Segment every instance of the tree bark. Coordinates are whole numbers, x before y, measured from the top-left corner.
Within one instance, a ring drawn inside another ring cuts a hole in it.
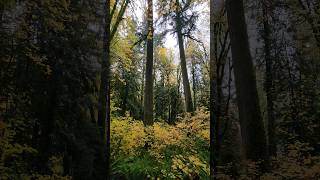
[[[185,52],[183,39],[182,30],[182,26],[180,16],[179,7],[179,3],[177,0],[176,19],[176,28],[178,41],[180,56],[181,64],[181,68],[183,83],[184,92],[186,109],[187,112],[193,112],[193,106],[191,94],[190,86],[187,69]]]
[[[236,90],[239,113],[239,116],[241,128],[241,132],[246,158],[254,161],[267,160],[267,149],[265,132],[261,116],[258,95],[256,87],[256,79],[249,46],[247,30],[244,13],[243,0],[227,0],[226,5],[230,35],[232,55],[234,67]]]
[[[265,1],[263,5],[263,31],[264,49],[266,70],[265,75],[265,88],[267,100],[267,105],[268,127],[268,147],[269,155],[276,155],[275,129],[274,124],[275,120],[274,113],[273,90],[273,82],[272,67],[273,61],[272,63],[271,50],[271,36],[270,25],[268,19],[268,8]]]
[[[106,0],[104,7],[104,26],[103,45],[103,49],[101,67],[101,77],[99,94],[98,109],[98,126],[100,130],[100,135],[104,145],[106,149],[105,155],[106,159],[105,158],[106,174],[106,179],[110,179],[110,119],[110,76],[110,44],[111,40],[110,35],[110,25],[111,21],[110,12],[110,0]]]
[[[192,60],[191,66],[192,70],[191,75],[192,73],[192,80],[193,96],[193,109],[196,110],[197,110],[197,96],[196,98],[197,93],[197,89],[196,74],[196,66],[194,60]]]
[[[217,164],[217,156],[218,156],[215,145],[216,145],[216,124],[218,120],[217,113],[216,114],[217,87],[217,82],[215,56],[215,37],[216,39],[214,31],[215,33],[214,8],[214,0],[210,0],[210,103],[209,101],[210,109],[210,179],[215,179],[215,176]]]
[[[147,55],[146,62],[145,81],[144,102],[144,124],[147,125],[152,125],[153,123],[153,5],[152,0],[148,0],[147,21],[148,25],[147,44]]]

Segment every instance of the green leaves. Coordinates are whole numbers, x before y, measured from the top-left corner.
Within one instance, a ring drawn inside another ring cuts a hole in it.
[[[135,120],[130,117],[114,118],[111,124],[111,142],[113,162],[112,167],[114,173],[114,177],[119,177],[124,176],[129,179],[140,178],[153,178],[178,179],[200,177],[206,180],[209,172],[207,159],[209,154],[208,149],[208,141],[207,137],[209,132],[209,114],[204,111],[199,111],[193,116],[188,115],[175,125],[169,125],[165,123],[156,122],[153,126],[145,127],[141,121]]]

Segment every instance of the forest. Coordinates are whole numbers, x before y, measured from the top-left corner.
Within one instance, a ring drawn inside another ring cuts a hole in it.
[[[0,0],[0,180],[137,180],[184,179],[188,180],[209,179],[263,179],[296,179],[313,180],[320,179],[320,0]]]

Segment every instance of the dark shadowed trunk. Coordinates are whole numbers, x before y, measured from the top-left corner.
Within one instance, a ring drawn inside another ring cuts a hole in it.
[[[276,155],[275,130],[274,124],[275,122],[274,112],[273,93],[273,84],[272,67],[273,61],[272,63],[271,50],[271,34],[270,27],[268,19],[268,10],[267,3],[263,3],[263,35],[264,45],[265,63],[266,67],[265,78],[265,88],[267,100],[267,106],[268,128],[268,146],[269,154],[272,155]]]
[[[216,141],[216,125],[218,121],[216,105],[217,97],[217,82],[215,58],[215,39],[215,33],[214,10],[214,0],[210,0],[210,105],[210,157],[210,179],[215,179],[215,176],[217,165],[218,152],[215,146],[216,146],[217,142]]]
[[[255,161],[267,159],[267,152],[265,132],[261,116],[258,95],[256,87],[256,79],[249,46],[247,30],[244,13],[243,0],[227,0],[226,5],[230,35],[232,55],[234,67],[236,90],[241,128],[241,133],[246,156],[246,158]]]
[[[152,125],[153,123],[153,7],[152,0],[148,0],[147,19],[148,24],[147,45],[147,55],[146,62],[145,81],[144,102],[144,124],[147,125]]]
[[[99,94],[98,109],[98,124],[100,131],[101,138],[105,146],[106,150],[105,155],[106,159],[105,160],[105,164],[106,178],[109,179],[110,171],[110,40],[111,42],[110,35],[110,24],[111,20],[110,15],[110,0],[105,0],[104,11],[105,15],[104,16],[104,26],[103,45],[103,49],[101,67],[101,78]]]

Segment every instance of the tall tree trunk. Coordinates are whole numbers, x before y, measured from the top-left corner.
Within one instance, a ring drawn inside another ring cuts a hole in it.
[[[210,179],[215,179],[215,177],[217,165],[218,152],[216,146],[217,145],[216,138],[216,133],[217,131],[216,126],[218,121],[216,101],[217,101],[217,75],[215,58],[216,50],[215,42],[216,42],[214,14],[214,0],[210,0]]]
[[[124,90],[124,94],[122,98],[123,98],[122,101],[123,99],[121,107],[122,115],[124,115],[125,117],[127,110],[127,105],[129,93],[129,85],[127,85],[131,82],[126,81],[125,84]]]
[[[196,67],[194,66],[196,66],[194,62],[194,60],[192,60],[192,79],[193,95],[193,109],[196,110],[197,110],[197,103],[196,105],[197,101],[195,100],[197,100],[196,95],[197,89],[196,74],[195,75],[196,71]]]
[[[254,161],[263,160],[267,160],[267,149],[265,132],[261,116],[258,95],[256,85],[256,79],[249,46],[247,30],[244,13],[243,0],[227,0],[226,5],[230,35],[232,55],[234,67],[236,89],[241,131],[246,158]]]
[[[274,113],[273,92],[273,82],[272,67],[271,46],[271,36],[270,25],[268,19],[268,9],[267,2],[263,3],[263,31],[264,49],[266,70],[265,75],[266,76],[265,83],[265,88],[267,100],[267,105],[268,127],[268,145],[269,155],[276,155],[275,131],[274,123],[275,121]]]
[[[147,125],[152,125],[153,123],[153,5],[152,0],[148,0],[147,20],[148,24],[147,46],[147,57],[146,62],[145,81],[144,102],[144,124]]]
[[[183,39],[182,30],[182,26],[181,22],[179,8],[179,4],[177,0],[176,19],[176,28],[178,41],[180,56],[181,64],[181,68],[183,84],[185,100],[186,110],[188,112],[193,112],[193,106],[191,94],[190,86],[187,69],[185,52]]]
[[[98,125],[100,132],[101,138],[106,149],[105,156],[106,179],[110,179],[110,119],[110,76],[110,41],[111,43],[110,34],[110,24],[111,20],[110,15],[110,0],[106,0],[104,7],[104,23],[103,48],[101,68],[101,78],[99,94],[98,107]]]
[[[142,82],[141,85],[141,92],[140,103],[141,105],[140,116],[142,120],[144,117],[144,82]],[[146,79],[145,78],[145,68],[144,63],[145,65],[145,60],[143,59],[142,76],[142,80]]]

